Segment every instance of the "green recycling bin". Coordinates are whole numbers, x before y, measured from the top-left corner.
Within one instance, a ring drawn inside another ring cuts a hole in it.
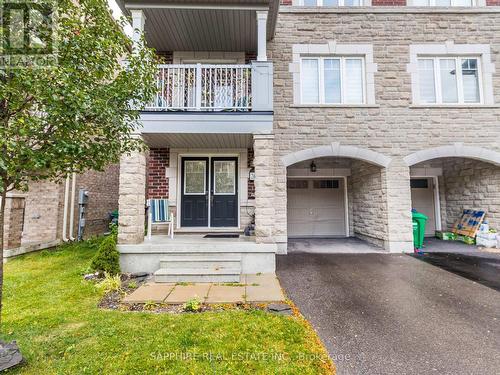
[[[422,249],[423,245],[425,233],[425,228],[428,217],[421,213],[414,211],[412,213],[413,228],[414,244],[415,249]]]

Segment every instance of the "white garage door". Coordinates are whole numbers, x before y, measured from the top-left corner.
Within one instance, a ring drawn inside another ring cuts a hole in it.
[[[425,215],[429,218],[426,224],[425,236],[434,236],[436,228],[434,192],[433,179],[431,178],[411,178],[411,191],[412,207]]]
[[[345,222],[344,184],[342,179],[316,179],[312,180],[302,179],[288,179],[288,209],[287,213],[288,219],[288,237],[328,237],[345,236],[346,231]]]

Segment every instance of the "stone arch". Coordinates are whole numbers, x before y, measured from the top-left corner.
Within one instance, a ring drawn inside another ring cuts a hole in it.
[[[448,157],[460,157],[478,160],[500,166],[500,152],[495,151],[475,146],[468,146],[461,143],[456,143],[451,145],[436,147],[415,152],[409,155],[404,158],[405,163],[410,166],[433,159]]]
[[[281,158],[282,163],[287,167],[296,163],[316,158],[327,157],[331,156],[336,157],[344,157],[362,160],[380,167],[387,167],[392,159],[380,153],[366,149],[354,146],[342,145],[338,142],[334,142],[329,145],[315,147],[291,153]]]

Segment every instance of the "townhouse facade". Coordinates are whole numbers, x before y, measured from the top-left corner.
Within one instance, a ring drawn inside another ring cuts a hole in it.
[[[158,96],[141,113],[142,128],[137,132],[150,147],[149,152],[126,155],[121,160],[119,249],[124,270],[153,272],[161,268],[162,259],[174,256],[230,256],[240,259],[240,272],[274,272],[274,254],[286,254],[289,238],[322,238],[357,237],[393,252],[413,252],[411,212],[413,207],[429,216],[427,235],[450,228],[465,208],[485,210],[491,227],[500,227],[500,3],[496,0],[389,0],[274,0],[174,2],[124,0],[121,8],[132,17],[134,29],[145,32],[146,44],[155,48],[162,60],[158,77]],[[153,239],[145,239],[146,199],[165,198],[175,218],[176,239],[170,240],[155,226]],[[234,241],[203,239],[205,233],[240,233],[247,228],[254,229],[253,236],[242,236]]]

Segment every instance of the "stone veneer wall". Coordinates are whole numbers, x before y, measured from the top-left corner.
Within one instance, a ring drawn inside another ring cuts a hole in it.
[[[449,12],[417,13],[396,13],[392,12],[372,13],[365,9],[358,13],[347,13],[343,10],[308,13],[297,8],[284,7],[279,14],[275,37],[268,45],[269,56],[274,65],[275,198],[275,237],[278,242],[286,241],[286,169],[282,166],[281,158],[294,152],[337,142],[378,152],[393,159],[389,170],[382,172],[382,192],[387,195],[387,233],[391,235],[390,241],[396,243],[408,242],[411,238],[409,171],[402,158],[416,151],[460,142],[500,152],[500,145],[495,140],[500,138],[500,107],[425,108],[411,105],[411,78],[406,66],[410,61],[410,44],[454,42],[460,44],[491,44],[492,61],[497,67],[497,73],[493,74],[494,96],[496,103],[500,103],[500,13],[453,13]],[[293,62],[292,49],[293,44],[325,44],[332,40],[339,44],[373,44],[374,62],[379,66],[374,75],[376,104],[372,106],[330,107],[293,106],[293,78],[288,65]],[[372,223],[372,227],[364,229],[369,233],[378,232],[379,226]]]
[[[133,153],[122,155],[120,162],[119,193],[119,221],[118,244],[138,244],[143,242],[145,226],[145,207],[146,185],[146,154],[142,152],[133,152]]]
[[[376,244],[382,246],[387,236],[386,232],[387,228],[385,224],[387,218],[385,198],[383,192],[382,183],[381,168],[358,160],[353,160],[351,167],[351,176],[348,180],[348,187],[351,192],[352,220],[352,235]]]
[[[271,166],[273,165],[274,136],[270,135],[254,135],[254,164],[256,177],[255,182],[255,234],[257,243],[271,243],[275,241],[273,237],[275,213],[273,204],[275,195],[274,176]]]
[[[460,217],[463,209],[474,209],[487,211],[486,218],[489,222],[490,226],[500,231],[500,167],[479,161],[459,158],[447,158],[443,160],[443,175],[445,200],[446,204],[444,209],[446,221],[443,221],[444,228],[451,229],[456,220]]]
[[[405,6],[406,4],[406,0],[372,0],[372,6]]]
[[[254,200],[255,198],[255,181],[248,180],[247,187],[248,192],[247,192],[249,201],[250,200]],[[249,148],[247,152],[247,167],[252,171],[254,171],[254,164],[253,166],[254,160],[254,152],[252,148]]]

